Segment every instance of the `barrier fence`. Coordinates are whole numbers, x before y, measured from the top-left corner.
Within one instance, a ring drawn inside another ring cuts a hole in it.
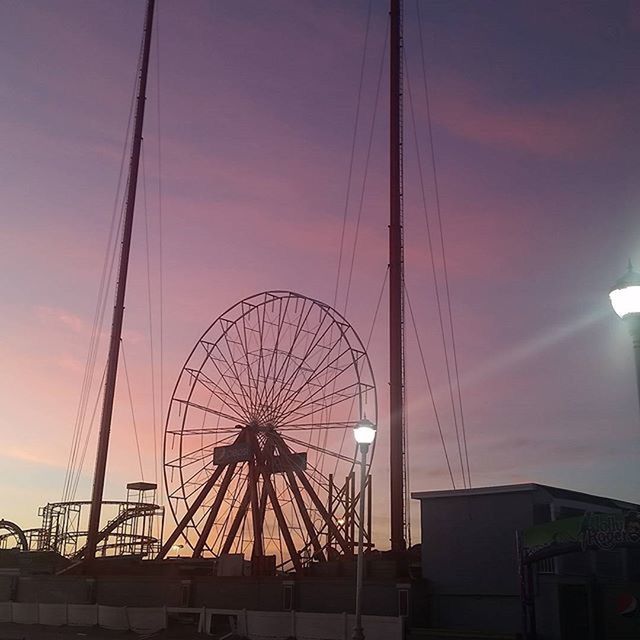
[[[96,626],[112,630],[133,631],[140,634],[149,634],[167,628],[172,617],[190,617],[196,620],[198,632],[210,634],[221,625],[230,632],[245,636],[253,640],[281,640],[292,637],[298,640],[350,640],[355,616],[344,613],[276,612],[199,608],[155,607],[122,607],[93,604],[65,604],[14,602],[0,602],[0,622],[8,623],[87,627]],[[362,623],[367,640],[402,640],[404,631],[403,618],[376,616],[363,616]]]

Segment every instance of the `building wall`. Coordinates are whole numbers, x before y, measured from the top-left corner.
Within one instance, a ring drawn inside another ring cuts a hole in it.
[[[515,532],[533,525],[534,496],[532,492],[515,492],[477,495],[421,499],[422,542],[422,565],[423,577],[427,579],[432,593],[519,596],[519,584]]]

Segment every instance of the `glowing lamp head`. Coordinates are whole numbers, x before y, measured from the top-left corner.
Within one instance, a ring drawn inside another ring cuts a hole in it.
[[[624,318],[632,314],[640,314],[640,273],[635,272],[629,260],[628,270],[622,277],[617,280],[614,286],[609,293],[612,306],[614,310],[620,318]]]
[[[354,437],[357,443],[361,445],[364,444],[368,445],[373,443],[376,435],[376,426],[372,422],[365,418],[360,420],[354,428]]]

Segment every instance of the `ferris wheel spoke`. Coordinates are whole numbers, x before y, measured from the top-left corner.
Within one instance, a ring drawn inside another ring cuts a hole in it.
[[[302,423],[292,422],[287,422],[283,424],[279,424],[277,428],[278,432],[299,431],[310,431],[322,433],[331,430],[352,430],[358,423],[358,421],[354,420],[352,421],[328,422],[321,421],[317,422],[306,422]]]
[[[340,369],[336,374],[322,385],[318,385],[315,391],[311,392],[301,401],[295,407],[292,400],[287,406],[282,408],[282,412],[279,416],[280,419],[300,410],[310,404],[316,404],[318,394],[323,392],[326,394],[320,398],[323,399],[331,398],[331,397],[340,393],[345,389],[354,386],[358,386],[359,381],[355,382],[347,387],[343,387],[342,389],[336,390],[337,379],[346,371]]]
[[[264,402],[270,402],[271,396],[271,392],[275,385],[277,379],[278,365],[278,355],[280,352],[280,341],[282,334],[284,322],[291,298],[287,296],[283,310],[283,298],[278,298],[278,316],[276,324],[267,320],[266,324],[276,328],[274,330],[275,334],[274,345],[271,351],[271,356],[265,380],[265,395]],[[268,380],[274,366],[275,369],[272,380],[271,391],[269,388]]]
[[[349,457],[339,453],[333,452],[328,449],[323,448],[301,440],[299,440],[290,436],[283,435],[281,436],[285,441],[297,444],[304,447],[309,448],[313,450],[336,459],[341,460],[350,464],[354,462],[354,458],[349,458]]]
[[[339,368],[336,365],[342,357],[349,353],[350,349],[346,349],[333,359],[332,361],[325,364],[323,362],[319,363],[317,368],[313,371],[311,376],[303,380],[298,388],[282,399],[281,404],[285,412],[289,409],[304,389],[313,385],[317,387],[316,391],[326,389],[331,383],[336,381],[341,375],[351,373],[350,369],[353,363],[350,362],[348,366]],[[330,371],[337,372],[331,379],[318,382],[314,382],[323,374]]]
[[[238,434],[238,425],[233,427],[208,428],[190,428],[186,427],[183,429],[170,429],[166,431],[167,434],[172,435],[177,435],[186,437],[190,436],[215,435],[230,433]]]
[[[234,413],[244,414],[244,407],[236,401],[236,396],[229,395],[224,389],[202,371],[196,371],[191,369],[187,369],[195,379],[195,381],[201,385],[211,393]]]
[[[234,435],[237,435],[237,431],[236,433],[224,438],[220,439],[215,442],[209,443],[197,449],[189,451],[186,453],[183,452],[176,458],[167,462],[167,466],[175,467],[178,466],[181,461],[187,459],[189,461],[180,465],[184,468],[201,461],[205,459],[205,455],[194,458],[198,453],[205,453],[216,447],[224,444],[234,439]]]
[[[288,351],[282,351],[285,355],[283,361],[274,377],[274,383],[271,389],[270,403],[274,404],[277,403],[280,394],[280,390],[276,391],[276,381],[282,381],[280,389],[286,385],[285,379],[289,379],[287,375],[289,364],[293,356],[294,348],[298,343],[299,338],[302,333],[304,325],[313,309],[313,305],[309,305],[307,310],[305,300],[301,311],[298,315],[298,323],[294,325],[295,329]],[[283,328],[286,323],[286,315],[283,321]],[[301,312],[306,310],[304,314]],[[280,329],[280,334],[283,332]]]
[[[259,369],[255,377],[253,374],[253,369],[249,362],[249,355],[252,351],[249,347],[249,337],[246,331],[256,331],[251,327],[247,328],[247,321],[249,314],[257,308],[254,306],[249,312],[241,315],[242,325],[242,336],[241,341],[244,348],[241,350],[244,352],[249,393],[252,404],[252,409],[255,411],[258,405],[258,396],[259,394],[258,385]],[[237,322],[234,326],[240,338],[240,331]]]
[[[200,491],[197,497],[188,508],[174,531],[165,542],[160,551],[159,556],[160,558],[164,557],[179,536],[183,534],[185,528],[190,522],[211,489],[215,484],[222,473],[222,468],[218,468],[211,476],[204,485],[200,487]]]
[[[224,383],[228,390],[230,396],[244,409],[244,413],[248,415],[249,411],[249,400],[247,396],[241,380],[235,366],[235,362],[229,362],[219,345],[220,339],[215,343],[207,343],[211,348],[211,350],[204,348],[207,352],[208,360],[215,368],[220,378]],[[239,393],[243,400],[242,403],[238,394],[238,390],[235,390],[229,382],[227,374],[220,368],[218,360],[213,354],[214,350],[217,352],[229,371],[233,369],[233,375],[231,379],[233,383],[237,383],[239,387]],[[227,331],[223,335],[226,344],[227,342]],[[205,341],[201,340],[204,347]],[[233,357],[230,351],[230,357]]]
[[[207,467],[213,464],[213,459],[211,458],[210,462],[199,468],[190,476],[186,480],[182,478],[183,489],[188,486],[194,483],[195,478],[200,474],[204,472],[206,473]],[[223,467],[218,465],[210,476],[215,477],[222,473]],[[184,494],[184,498],[186,499],[192,496],[193,492],[188,495]],[[186,465],[183,465],[182,468],[186,468]],[[199,459],[204,460],[204,456]]]
[[[236,424],[242,420],[236,416],[230,415],[215,409],[193,402],[189,400],[181,399],[175,399],[176,402],[183,403],[192,408],[197,409],[206,413],[218,416],[219,417],[224,418]],[[226,428],[232,428],[230,427],[223,427]]]
[[[302,365],[307,361],[315,349],[320,346],[321,341],[322,341],[331,328],[330,322],[326,324],[321,334],[320,331],[323,327],[325,318],[324,316],[316,328],[314,332],[310,332],[313,336],[305,351],[299,359],[299,361],[297,365],[291,373],[289,373],[277,396],[274,398],[274,402],[280,403],[282,399],[282,392],[283,390],[291,387],[296,377],[302,369]],[[288,371],[283,372],[288,374]]]
[[[258,319],[257,325],[259,327],[257,331],[259,340],[258,351],[256,379],[258,381],[256,399],[257,406],[260,407],[264,404],[264,396],[267,382],[264,361],[264,336],[265,330],[266,308],[265,304],[256,308]]]
[[[355,382],[334,392],[329,395],[318,398],[312,399],[312,397],[307,398],[305,404],[290,410],[288,413],[278,418],[281,420],[285,420],[295,413],[296,414],[300,411],[305,411],[307,412],[297,415],[297,419],[305,418],[318,412],[323,411],[347,401],[359,395],[362,384],[358,382]],[[339,395],[349,390],[353,391],[348,395]],[[333,398],[337,398],[329,403],[328,400]]]

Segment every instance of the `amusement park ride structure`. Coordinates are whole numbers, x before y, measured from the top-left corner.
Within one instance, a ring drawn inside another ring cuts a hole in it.
[[[140,157],[150,45],[155,1],[148,0],[141,54],[121,250],[92,495],[91,501],[49,503],[41,509],[42,527],[20,533],[19,544],[33,550],[53,550],[91,572],[96,556],[126,556],[151,559],[164,559],[178,541],[185,540],[195,558],[234,555],[252,559],[252,573],[302,572],[307,565],[355,555],[358,530],[363,529],[363,548],[371,549],[371,478],[366,479],[364,492],[355,486],[356,447],[352,429],[365,417],[377,424],[377,401],[372,369],[363,344],[345,318],[333,308],[312,298],[286,291],[269,291],[245,298],[219,316],[197,342],[181,371],[169,406],[164,438],[164,470],[168,503],[177,525],[163,542],[164,508],[157,503],[155,483],[129,483],[127,499],[119,503],[102,500],[124,312],[125,291]],[[397,553],[405,550],[404,398],[402,176],[402,84],[401,77],[402,41],[401,0],[391,0],[391,213],[389,230],[390,336],[391,547]],[[14,544],[17,532],[8,527],[0,539],[0,548]],[[365,501],[365,517],[358,516],[360,501]]]
[[[156,503],[156,484],[144,482],[135,482],[127,484],[127,495],[124,501],[102,501],[106,521],[98,536],[98,555],[143,558],[160,549],[164,520],[164,508]],[[3,527],[0,520],[0,529],[7,529],[0,536],[0,549],[9,549],[19,547],[24,550],[44,552],[51,551],[73,561],[81,560],[85,556],[90,501],[63,501],[48,504],[40,508],[41,527],[23,530],[24,542],[20,541],[20,531],[16,525]]]

